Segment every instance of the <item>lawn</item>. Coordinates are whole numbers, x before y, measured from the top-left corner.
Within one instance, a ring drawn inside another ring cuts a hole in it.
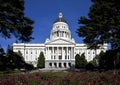
[[[97,72],[77,72],[74,71],[70,72],[41,72],[31,73],[27,72],[25,73],[9,74],[0,74],[0,85],[120,85],[120,75],[118,73],[114,74],[113,75],[113,71],[109,71],[101,73]]]

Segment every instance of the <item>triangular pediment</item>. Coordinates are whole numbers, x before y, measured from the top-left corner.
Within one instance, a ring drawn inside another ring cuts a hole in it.
[[[50,41],[45,44],[49,45],[47,44],[52,45],[71,45],[75,44],[72,40],[68,40],[59,38],[60,39],[57,39]]]

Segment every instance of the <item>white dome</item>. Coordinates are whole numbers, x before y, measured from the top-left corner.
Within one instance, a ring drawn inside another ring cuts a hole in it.
[[[50,38],[53,39],[60,38],[58,37],[70,39],[71,38],[71,34],[69,28],[69,27],[66,20],[64,19],[62,14],[60,11],[59,16],[54,22],[53,27],[53,29],[52,27]]]

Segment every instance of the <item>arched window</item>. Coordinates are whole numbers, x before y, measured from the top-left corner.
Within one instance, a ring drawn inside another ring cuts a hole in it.
[[[57,63],[54,63],[54,67],[57,67]]]
[[[68,66],[71,67],[71,63],[68,63]]]
[[[49,63],[49,66],[52,67],[52,63]]]
[[[66,68],[66,63],[64,63],[64,67]]]
[[[60,69],[62,66],[60,62],[59,65]]]

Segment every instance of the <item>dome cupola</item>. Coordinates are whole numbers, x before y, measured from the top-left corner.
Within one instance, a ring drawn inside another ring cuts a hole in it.
[[[60,11],[59,16],[54,22],[54,23],[58,22],[62,22],[67,23],[67,21],[63,18],[62,11],[61,13]]]

